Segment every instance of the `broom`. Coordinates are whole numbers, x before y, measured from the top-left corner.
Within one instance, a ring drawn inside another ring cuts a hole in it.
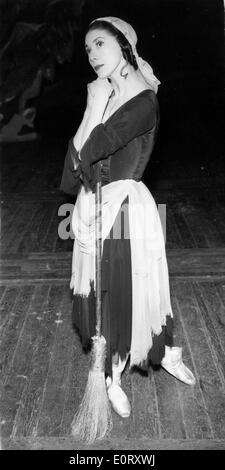
[[[92,339],[91,360],[89,374],[84,396],[77,412],[74,417],[72,424],[72,434],[75,439],[80,441],[84,441],[89,444],[98,439],[103,439],[106,434],[112,429],[111,407],[108,398],[105,381],[106,340],[101,333],[101,262],[102,240],[102,197],[100,171],[100,163],[98,163],[97,171],[98,173],[95,198],[95,246],[96,294],[96,334]]]

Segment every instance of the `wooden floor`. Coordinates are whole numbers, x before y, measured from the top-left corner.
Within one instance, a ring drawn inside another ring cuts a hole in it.
[[[69,286],[72,240],[61,240],[58,236],[58,226],[62,218],[58,214],[58,208],[69,201],[57,190],[62,163],[58,154],[47,161],[38,151],[38,145],[33,161],[34,171],[28,159],[23,171],[12,162],[5,166],[5,178],[1,201],[2,238],[1,242],[0,327],[1,409],[0,413],[2,444],[4,449],[85,448],[84,444],[72,442],[70,434],[71,421],[83,395],[89,368],[89,357],[83,353],[78,339],[71,327],[71,298]],[[130,373],[128,367],[123,376],[123,385],[132,405],[132,413],[129,419],[123,420],[113,413],[114,427],[108,439],[91,447],[98,449],[125,449],[170,448],[225,449],[225,194],[223,187],[214,180],[213,184],[202,181],[201,187],[193,183],[171,191],[171,181],[155,191],[154,196],[158,204],[166,204],[167,220],[166,238],[173,310],[175,318],[175,343],[183,347],[184,361],[193,371],[197,379],[196,387],[189,387],[176,380],[162,369],[149,371],[148,375],[141,375],[137,370]],[[22,151],[18,156],[19,163],[25,159]],[[7,154],[12,158],[12,146]]]

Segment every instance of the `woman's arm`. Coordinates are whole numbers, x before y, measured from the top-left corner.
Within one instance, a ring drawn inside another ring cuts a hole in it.
[[[79,129],[74,139],[74,144],[76,148],[80,151],[90,135],[93,129],[102,122],[102,118],[109,99],[109,97],[112,91],[112,88],[108,80],[102,80],[98,79],[88,85],[87,107],[84,116],[83,120]]]
[[[74,146],[78,153],[80,150],[82,141],[82,137],[86,123],[88,119],[89,115],[89,111],[88,107],[86,107],[82,120],[78,129],[73,139],[73,142]]]
[[[96,81],[88,85],[88,92],[87,105],[80,125],[74,137],[69,142],[67,154],[65,160],[64,167],[60,189],[67,193],[76,195],[81,183],[80,179],[81,175],[81,171],[79,157],[80,152],[84,145],[88,140],[88,138],[94,128],[101,123],[103,114],[109,98],[109,95],[112,90],[111,86],[103,80],[101,82],[98,78]]]
[[[66,193],[75,196],[78,192],[81,185],[81,178],[80,180],[81,169],[79,164],[78,153],[75,148],[73,144],[72,137],[69,141],[66,156],[65,158],[63,172],[60,187],[61,190]]]
[[[92,94],[90,91],[90,84],[88,84],[87,88],[88,92],[87,97],[87,103],[86,107],[82,120],[78,129],[77,130],[75,135],[73,139],[73,144],[77,152],[79,152],[82,147],[83,137],[87,122],[89,119],[92,106],[92,103],[93,99]]]

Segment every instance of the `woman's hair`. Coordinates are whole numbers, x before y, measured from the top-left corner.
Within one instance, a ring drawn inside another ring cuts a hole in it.
[[[132,50],[132,47],[127,39],[124,34],[115,27],[115,26],[108,22],[103,20],[96,20],[92,23],[91,23],[87,29],[86,34],[90,31],[93,30],[98,29],[102,29],[106,31],[112,35],[116,39],[120,46],[122,51],[123,56],[127,63],[128,63],[133,66],[136,71],[138,68],[137,62]],[[120,74],[126,78],[126,75],[122,75],[122,73]],[[124,66],[121,71],[121,73],[124,68]]]

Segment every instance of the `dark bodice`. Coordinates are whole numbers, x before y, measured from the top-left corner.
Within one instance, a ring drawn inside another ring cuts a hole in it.
[[[68,151],[66,156],[60,189],[67,193],[75,195],[82,183],[94,190],[99,173],[98,171],[100,166],[100,170],[102,185],[118,180],[125,179],[133,179],[137,181],[141,179],[153,149],[159,121],[159,115],[158,102],[156,96],[152,90],[144,90],[134,97],[125,103],[110,116],[107,121],[96,126],[93,130],[82,148],[80,155],[81,160],[78,169],[74,171],[74,162],[78,163],[78,153],[74,147],[72,138],[69,142]]]

